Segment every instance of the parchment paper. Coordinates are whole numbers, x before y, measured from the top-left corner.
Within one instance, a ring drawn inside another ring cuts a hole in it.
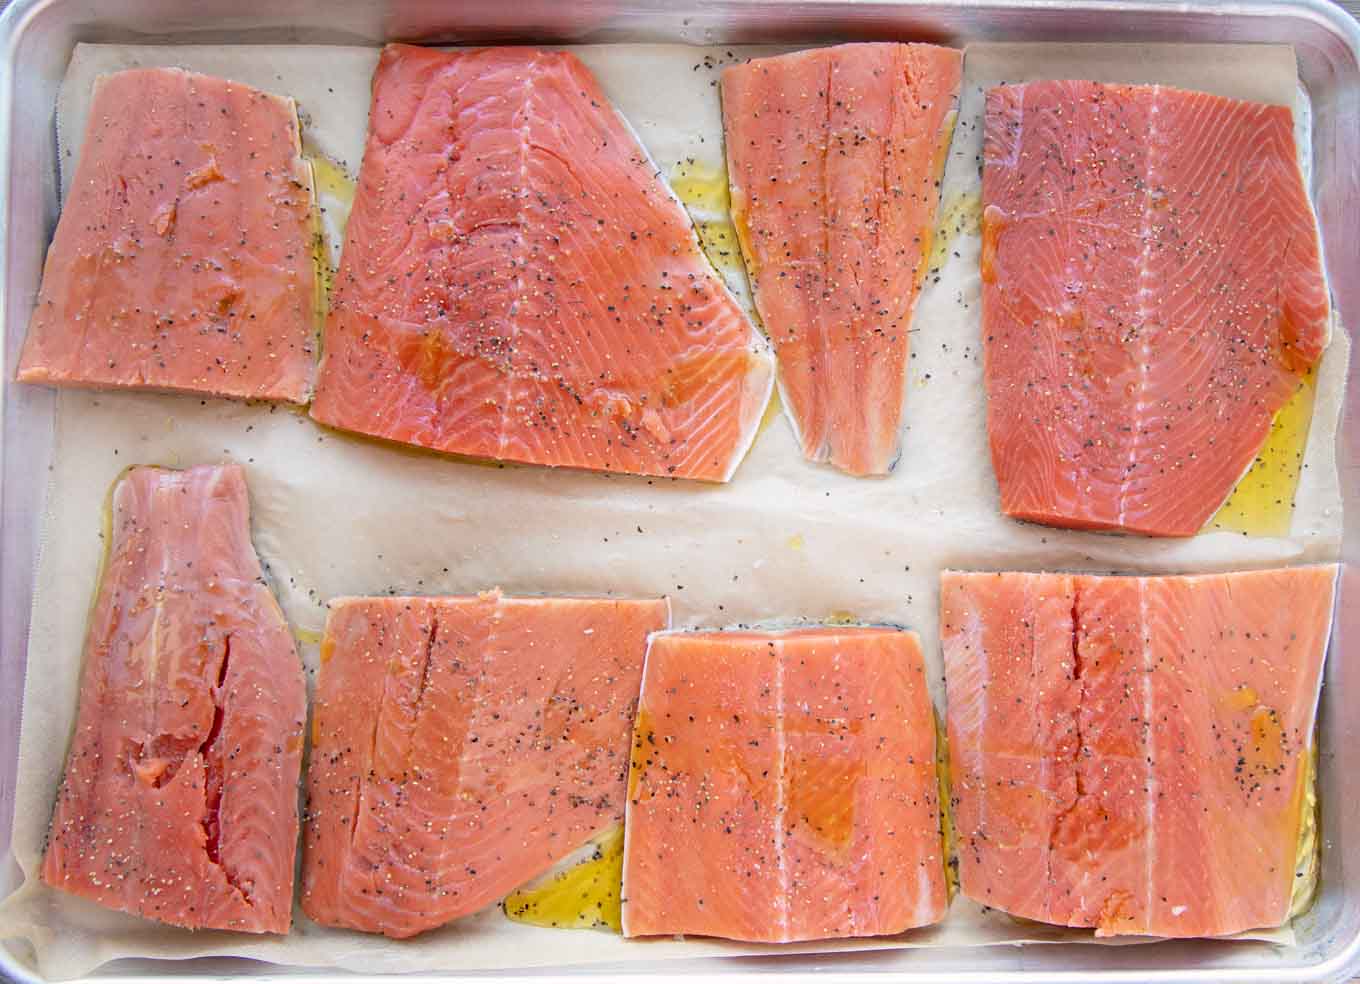
[[[1348,344],[1339,330],[1325,356],[1291,537],[1258,539],[1221,531],[1178,541],[1064,532],[1002,518],[986,442],[978,319],[978,238],[967,234],[952,242],[937,283],[929,279],[916,315],[903,458],[888,479],[857,480],[803,461],[786,420],[773,418],[729,486],[465,463],[325,430],[289,409],[180,396],[62,392],[57,402],[56,453],[31,632],[13,846],[29,881],[0,907],[0,937],[28,939],[42,975],[67,979],[118,956],[187,957],[230,953],[288,964],[372,971],[489,969],[702,956],[1091,939],[1091,933],[1023,924],[957,897],[944,924],[891,939],[768,948],[699,940],[628,941],[606,932],[539,929],[509,922],[496,909],[401,943],[315,926],[299,913],[287,938],[181,931],[105,910],[37,884],[35,874],[74,716],[87,607],[95,587],[103,496],[120,469],[135,462],[179,466],[230,459],[247,465],[256,543],[313,673],[326,599],[343,594],[471,592],[497,585],[511,593],[670,595],[678,627],[838,617],[909,626],[921,634],[937,706],[944,703],[936,627],[939,571],[945,567],[1147,572],[1213,571],[1336,559],[1342,513],[1333,451]],[[1293,105],[1299,89],[1289,48],[1184,46],[986,46],[971,47],[966,58],[962,109],[944,183],[944,201],[979,184],[982,87],[994,81],[1070,77],[1167,83]],[[355,172],[361,158],[375,48],[80,46],[74,57],[60,99],[61,160],[74,161],[94,75],[132,65],[176,65],[238,79],[298,99],[308,142]],[[716,80],[722,64],[749,56],[753,49],[631,45],[577,48],[666,174],[678,164],[720,170],[723,152]],[[1254,937],[1288,943],[1289,928]]]

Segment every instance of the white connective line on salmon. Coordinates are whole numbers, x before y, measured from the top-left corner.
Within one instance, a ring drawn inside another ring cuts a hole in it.
[[[528,169],[528,156],[530,144],[528,104],[532,95],[534,76],[533,70],[542,58],[542,52],[536,52],[531,63],[525,69],[520,91],[522,96],[519,150],[519,192],[516,196],[518,207],[516,227],[517,245],[523,250],[529,185]],[[508,310],[508,320],[513,333],[508,350],[514,353],[520,332],[518,316],[527,289],[524,278],[525,262],[516,264],[514,296]],[[507,371],[501,404],[502,410],[499,424],[497,460],[505,460],[509,435],[510,414],[503,409],[511,407],[511,397],[516,375]]]
[[[784,663],[782,642],[776,642],[775,693],[777,712],[775,716],[775,734],[778,753],[778,771],[775,808],[776,832],[775,849],[781,888],[782,909],[779,915],[781,932],[781,938],[787,940],[789,931],[790,883],[785,847],[786,837],[786,738],[784,726]]]
[[[1148,120],[1147,159],[1139,266],[1138,311],[1137,327],[1140,349],[1138,394],[1134,404],[1134,415],[1131,444],[1125,474],[1120,486],[1118,524],[1123,527],[1126,517],[1127,485],[1137,463],[1139,439],[1142,432],[1141,422],[1143,418],[1150,363],[1152,355],[1147,322],[1147,302],[1151,294],[1149,264],[1151,253],[1153,170],[1151,156],[1155,148],[1161,86],[1154,85]]]
[[[1143,674],[1143,725],[1146,771],[1145,792],[1146,796],[1145,819],[1147,833],[1145,843],[1145,884],[1147,893],[1145,907],[1145,918],[1150,923],[1153,910],[1154,889],[1153,880],[1156,839],[1155,817],[1156,787],[1155,764],[1152,758],[1152,704],[1151,658],[1147,598],[1148,578],[1139,578],[1140,627],[1142,636]]]

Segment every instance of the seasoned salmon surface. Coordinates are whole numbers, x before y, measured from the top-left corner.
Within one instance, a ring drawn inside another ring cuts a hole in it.
[[[923,44],[865,43],[820,48],[755,60],[725,69],[722,79],[723,116],[733,215],[762,323],[777,349],[781,399],[807,456],[857,475],[886,474],[898,460],[909,351],[909,333],[936,219],[940,183],[958,96],[962,55],[958,50]]]
[[[481,458],[716,481],[729,479],[753,439],[771,389],[773,372],[765,346],[702,253],[689,217],[590,72],[571,54],[524,47],[450,51],[389,45],[375,72],[367,146],[327,326],[314,417],[324,424],[433,449]]]
[[[629,741],[648,633],[667,627],[670,609],[666,600],[622,601],[597,599],[507,598],[496,592],[470,597],[341,598],[333,602],[322,645],[322,666],[314,705],[304,845],[302,908],[315,922],[402,938],[417,934],[492,905],[622,819]]]
[[[1050,525],[1174,536],[1195,534],[1220,506],[1261,449],[1275,414],[1294,393],[1329,341],[1330,311],[1316,224],[1298,163],[1290,109],[1170,88],[1066,81],[996,87],[986,97],[982,251],[983,327],[989,434],[1003,512]]]
[[[76,723],[41,870],[44,882],[112,908],[180,926],[284,934],[290,926],[298,826],[298,786],[306,712],[305,683],[292,636],[264,577],[250,538],[248,495],[243,471],[236,465],[195,467],[182,472],[142,466],[129,470],[112,491],[109,551],[90,622]]]
[[[625,837],[622,920],[626,936],[688,934],[771,942],[893,934],[942,919],[947,905],[935,761],[935,723],[916,635],[894,629],[838,628],[764,632],[662,633],[651,639],[633,745]]]
[[[124,70],[97,79],[78,164],[44,268],[42,284],[19,365],[19,381],[60,385],[166,390],[303,403],[310,398],[316,352],[319,291],[314,254],[315,220],[310,166],[302,157],[294,102],[232,81],[170,68]]]
[[[1281,925],[1289,915],[1305,792],[1306,766],[1331,616],[1335,568],[1331,565],[1187,577],[1116,577],[1015,573],[944,573],[941,586],[941,631],[947,677],[949,750],[962,893],[977,901],[1021,917],[1068,926],[1096,927],[1097,935],[1215,936]]]

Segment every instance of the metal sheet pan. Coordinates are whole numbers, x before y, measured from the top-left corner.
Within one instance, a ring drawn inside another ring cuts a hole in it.
[[[52,434],[52,394],[42,390],[7,385],[24,333],[57,210],[53,106],[66,61],[76,41],[211,43],[376,43],[389,39],[447,43],[510,40],[569,42],[625,40],[709,43],[916,39],[961,44],[979,40],[1153,41],[1270,41],[1294,44],[1314,110],[1313,181],[1335,302],[1345,324],[1360,324],[1360,241],[1348,222],[1360,209],[1360,27],[1327,1],[1196,4],[1093,0],[1063,4],[1034,0],[915,4],[845,0],[679,0],[643,2],[524,0],[466,0],[462,3],[268,0],[15,0],[0,19],[4,60],[0,96],[0,315],[3,319],[3,359],[0,369],[0,896],[12,889],[18,874],[8,849],[33,574],[40,548],[37,522],[46,493]],[[1353,378],[1338,452],[1347,512],[1340,605],[1322,707],[1320,788],[1323,807],[1323,890],[1317,906],[1297,925],[1298,945],[1285,949],[1193,941],[1120,949],[1078,945],[1022,949],[950,950],[666,963],[663,976],[718,975],[735,979],[773,971],[866,980],[890,975],[897,980],[1335,980],[1360,967],[1360,779],[1344,757],[1360,733],[1360,669],[1346,648],[1360,645],[1360,609],[1348,604],[1360,591],[1354,563],[1360,556],[1360,392]],[[113,980],[235,976],[328,977],[227,959],[179,964],[123,961],[98,975]],[[0,950],[0,971],[27,979],[22,954]],[[632,965],[607,979],[654,975],[663,969]],[[595,967],[589,976],[605,980],[609,969]]]

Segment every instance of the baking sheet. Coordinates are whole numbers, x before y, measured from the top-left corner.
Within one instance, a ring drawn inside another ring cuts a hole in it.
[[[1338,330],[1324,360],[1291,537],[1257,539],[1221,531],[1177,541],[1066,532],[1016,523],[1000,517],[986,441],[978,320],[977,237],[962,235],[923,294],[916,318],[902,462],[887,480],[857,480],[803,461],[787,422],[774,418],[728,486],[464,463],[321,429],[293,410],[182,396],[62,392],[57,399],[56,450],[32,624],[13,846],[24,872],[35,872],[74,714],[85,619],[100,554],[100,508],[109,483],[125,465],[240,461],[251,484],[256,544],[313,672],[326,599],[340,594],[469,592],[497,585],[512,593],[669,594],[679,627],[837,617],[906,625],[920,632],[937,705],[942,706],[943,684],[936,629],[938,571],[944,567],[1156,572],[1207,571],[1337,559],[1342,518],[1334,452],[1348,342]],[[771,947],[704,941],[628,941],[603,932],[538,929],[508,922],[495,909],[407,942],[320,928],[300,916],[286,939],[175,930],[109,911],[30,882],[0,908],[0,936],[26,936],[45,977],[79,976],[112,957],[235,954],[290,964],[373,971],[486,969],[728,954],[1092,939],[1089,933],[1022,924],[958,898],[944,924],[895,939]],[[943,186],[943,200],[976,188],[981,147],[981,88],[995,81],[1058,76],[1165,83],[1290,104],[1299,93],[1291,51],[1267,47],[985,45],[967,51],[962,111]],[[375,48],[80,46],[61,93],[62,161],[73,160],[94,75],[132,65],[176,65],[238,79],[298,99],[309,143],[355,172],[361,155]],[[722,66],[754,49],[627,45],[577,48],[664,171],[722,168],[721,130],[716,80]],[[1288,928],[1263,938],[1287,943]]]

